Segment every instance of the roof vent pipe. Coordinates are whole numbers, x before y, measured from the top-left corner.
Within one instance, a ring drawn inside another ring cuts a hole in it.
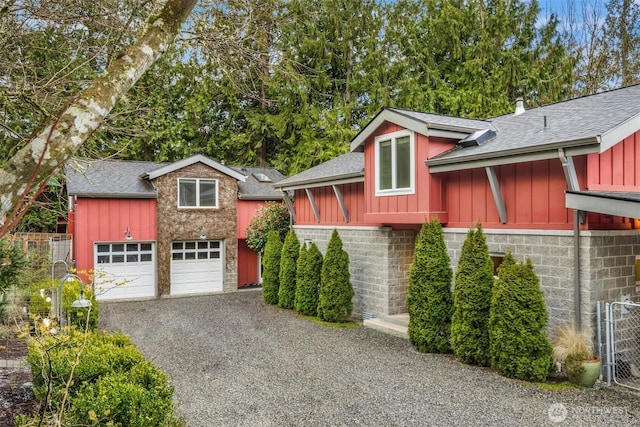
[[[524,103],[524,101],[522,97],[520,97],[516,99],[516,106],[514,115],[519,115],[525,112]]]

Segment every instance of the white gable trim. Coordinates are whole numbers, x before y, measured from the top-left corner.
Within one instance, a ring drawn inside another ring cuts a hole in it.
[[[626,138],[639,130],[640,130],[640,114],[637,114],[606,132],[601,136],[600,149],[600,154],[621,142]]]
[[[215,161],[204,155],[198,154],[152,171],[142,176],[151,180],[199,162],[204,164],[222,173],[242,182],[245,182],[246,178],[244,175],[222,164]]]

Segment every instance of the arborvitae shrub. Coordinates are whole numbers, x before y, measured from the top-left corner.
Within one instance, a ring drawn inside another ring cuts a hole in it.
[[[281,253],[283,244],[282,244],[278,231],[271,231],[268,236],[263,259],[262,288],[264,301],[270,304],[278,304],[279,277]]]
[[[283,308],[294,309],[294,304],[296,288],[296,279],[297,261],[300,251],[300,244],[294,230],[290,230],[285,239],[282,249],[280,265],[278,299],[278,305]]]
[[[410,270],[409,287],[407,299],[407,304],[410,317],[408,332],[410,342],[420,351],[425,352],[442,353],[450,351],[450,333],[452,306],[451,283],[453,274],[450,265],[450,260],[446,250],[442,228],[437,219],[433,219],[431,222],[423,224],[417,238],[413,259]]]
[[[545,333],[548,317],[543,294],[539,286],[539,280],[535,273],[530,258],[524,263],[517,263],[509,251],[498,271],[498,279],[495,283],[491,302],[490,323],[490,346],[491,366],[503,376],[529,381],[543,381],[554,372],[551,346]]]
[[[318,315],[321,319],[330,322],[342,322],[352,313],[352,300],[354,293],[350,280],[349,265],[349,258],[347,252],[342,249],[342,242],[335,228],[330,239],[321,272],[321,286],[319,294]]]
[[[469,230],[461,251],[455,279],[453,298],[453,312],[451,326],[451,346],[457,358],[464,363],[475,364],[482,366],[490,366],[489,345],[489,321],[492,289],[494,280],[493,273],[493,263],[490,257],[485,236],[479,223],[476,230]]]
[[[312,316],[316,316],[317,312],[321,274],[323,262],[322,254],[315,243],[311,243],[308,250],[303,244],[298,260],[297,277],[295,300],[295,310],[302,314]]]

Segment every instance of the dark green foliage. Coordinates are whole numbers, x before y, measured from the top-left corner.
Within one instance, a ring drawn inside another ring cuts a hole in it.
[[[0,324],[7,322],[10,306],[10,302],[7,296],[7,291],[12,287],[21,285],[20,276],[27,264],[21,245],[11,242],[10,238],[4,238],[0,239]]]
[[[311,243],[308,250],[303,244],[298,260],[297,279],[297,284],[295,298],[295,308],[299,313],[310,316],[316,316],[318,311],[318,302],[323,260],[322,254],[315,243]]]
[[[495,283],[491,303],[490,326],[490,346],[491,366],[503,376],[529,381],[543,381],[555,371],[552,361],[552,348],[545,334],[548,318],[543,294],[539,287],[539,280],[535,273],[530,259],[523,263],[517,263],[509,251],[498,271],[498,279]]]
[[[296,288],[296,279],[297,261],[300,251],[300,244],[294,230],[290,230],[285,239],[281,254],[278,296],[278,305],[283,308],[294,309],[294,304]]]
[[[285,239],[290,227],[290,216],[287,207],[282,203],[271,201],[261,206],[249,223],[246,231],[247,239],[247,246],[256,252],[263,253],[268,237],[269,232],[274,230],[278,232],[281,239]]]
[[[173,390],[166,375],[147,361],[127,336],[119,333],[90,332],[86,334],[72,328],[68,334],[31,339],[28,344],[28,361],[33,373],[34,395],[49,413],[59,411],[67,383],[69,383],[67,405],[63,412],[66,425],[104,425],[150,427],[155,426],[180,426],[173,412],[172,394]],[[77,359],[79,363],[71,370]],[[29,420],[23,419],[25,426]]]
[[[444,353],[450,351],[450,333],[452,308],[451,282],[453,274],[450,264],[450,260],[446,250],[442,228],[437,219],[433,218],[430,222],[423,224],[417,238],[413,259],[410,270],[409,287],[407,299],[407,305],[410,318],[408,330],[409,340],[420,352]]]
[[[80,284],[75,280],[63,284],[63,314],[65,317],[65,321],[69,320],[69,326],[74,326],[83,331],[87,326],[89,330],[94,330],[98,327],[99,311],[99,306],[92,291],[90,286],[84,284],[84,297],[93,303],[90,308],[76,308],[72,307],[72,303],[80,298]],[[29,300],[29,312],[42,318],[49,317],[56,314],[50,312],[52,303],[46,301],[47,297],[51,297],[52,284],[50,279],[43,279],[30,285]],[[59,292],[59,280],[54,283],[56,292]],[[87,324],[87,312],[89,315],[89,323]]]
[[[342,247],[342,242],[338,234],[337,230],[334,230],[328,244],[327,250],[321,270],[321,285],[319,293],[318,313],[318,317],[323,320],[336,323],[345,321],[352,311],[352,300],[354,293],[350,280],[349,265],[349,258],[348,254]]]
[[[262,289],[264,301],[270,304],[277,304],[278,302],[279,279],[281,254],[283,245],[278,232],[270,230],[265,248],[265,252],[262,261],[263,265],[262,278]]]
[[[490,257],[485,236],[479,223],[476,230],[470,229],[461,251],[456,274],[453,297],[453,312],[451,326],[451,346],[457,358],[464,363],[486,366],[490,366],[489,347],[489,323],[491,296],[494,281],[493,272],[493,263]]]

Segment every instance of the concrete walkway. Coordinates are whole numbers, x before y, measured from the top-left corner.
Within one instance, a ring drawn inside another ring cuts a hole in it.
[[[259,290],[210,296],[101,304],[102,326],[110,330],[121,330],[130,335],[146,356],[172,376],[180,414],[184,417],[186,426],[355,426],[493,425],[500,426],[589,425],[638,425],[638,397],[609,389],[552,391],[504,378],[489,370],[460,364],[452,356],[417,353],[405,339],[367,328],[337,329],[319,325],[297,316],[291,311],[265,305]]]

